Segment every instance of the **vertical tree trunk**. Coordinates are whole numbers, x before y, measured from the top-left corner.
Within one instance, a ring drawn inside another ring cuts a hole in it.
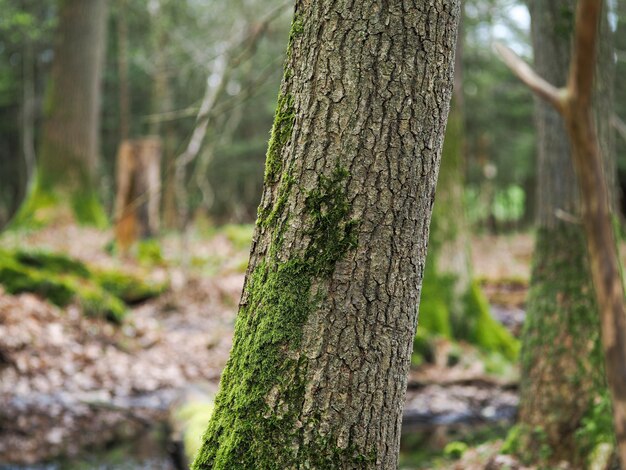
[[[538,135],[538,228],[527,308],[527,317],[523,334],[520,421],[527,441],[523,446],[533,459],[549,457],[551,461],[567,460],[581,466],[588,450],[576,435],[583,417],[589,413],[596,398],[606,390],[600,334],[599,312],[595,298],[585,241],[585,233],[580,221],[580,197],[570,153],[570,146],[564,123],[560,115],[549,103],[536,99],[536,120]],[[537,0],[530,0],[529,5],[532,21],[532,34],[536,71],[549,82],[557,86],[564,86],[568,76],[575,4],[575,0],[555,0],[548,3]],[[599,127],[605,129],[607,116],[598,114]],[[598,80],[598,87],[610,86],[602,80]],[[600,90],[597,96],[602,96],[606,91]]]
[[[34,212],[51,198],[70,204],[78,221],[86,223],[106,224],[106,218],[96,195],[100,123],[101,82],[105,41],[107,9],[107,0],[62,0],[60,4],[59,21],[51,73],[45,104],[45,118],[39,150],[37,185],[35,192],[31,197],[29,210]]]
[[[173,110],[173,103],[172,88],[170,83],[171,75],[170,65],[168,61],[167,49],[169,37],[168,24],[164,21],[163,16],[169,17],[168,2],[159,1],[154,4],[154,8],[150,8],[152,27],[152,36],[153,52],[155,59],[154,78],[152,96],[152,111],[157,114],[166,113]],[[150,124],[150,134],[161,136],[163,144],[163,169],[162,174],[163,186],[163,225],[170,229],[177,227],[178,222],[177,217],[175,177],[176,138],[172,123],[169,119],[164,125],[158,118]]]
[[[119,111],[120,143],[129,138],[130,134],[130,118],[131,114],[129,76],[128,59],[128,26],[126,16],[128,13],[128,0],[118,0],[117,9],[118,7],[117,24],[118,64],[119,96]]]
[[[286,66],[267,156],[265,183],[231,355],[223,374],[215,410],[193,468],[327,468],[392,469],[397,467],[402,408],[413,341],[439,157],[452,87],[452,64],[459,2],[442,0],[402,2],[297,0]]]

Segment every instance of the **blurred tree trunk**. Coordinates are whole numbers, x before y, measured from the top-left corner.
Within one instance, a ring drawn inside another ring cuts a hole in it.
[[[465,138],[462,66],[462,27],[456,45],[454,91],[446,131],[430,232],[429,248],[421,300],[419,337],[434,333],[459,340],[467,340],[487,350],[501,352],[510,359],[516,358],[518,344],[509,332],[490,315],[487,302],[479,286],[473,279],[471,264],[469,227],[466,217],[464,197]]]
[[[36,187],[25,206],[23,216],[37,218],[37,211],[53,202],[70,205],[77,222],[101,225],[106,224],[106,217],[97,197],[97,177],[99,150],[101,85],[107,17],[107,0],[65,0],[60,3],[59,18],[54,55],[44,111],[45,116],[39,149]]]
[[[174,106],[170,80],[171,71],[168,63],[167,48],[169,37],[167,24],[163,19],[163,15],[169,15],[167,2],[156,2],[150,10],[152,25],[152,42],[154,50],[155,64],[153,89],[152,98],[153,102],[152,107],[154,113],[158,115],[173,111]],[[176,151],[175,134],[171,120],[166,120],[164,124],[158,117],[150,124],[150,134],[161,136],[163,144],[163,169],[162,173],[163,185],[163,225],[170,229],[174,228],[178,225],[174,174]]]
[[[552,105],[536,98],[536,121],[538,136],[538,225],[522,350],[522,371],[520,419],[525,442],[522,446],[532,459],[566,460],[580,466],[590,449],[576,435],[582,419],[590,413],[594,402],[606,389],[600,333],[599,312],[595,298],[583,227],[580,220],[581,212],[579,190],[572,162],[567,132],[562,118]],[[537,0],[529,0],[532,23],[532,35],[536,72],[550,83],[558,87],[565,86],[570,66],[570,52],[575,6],[575,0],[555,0],[548,3]],[[608,130],[611,91],[610,52],[606,47],[602,49],[601,68],[596,80],[596,116],[607,174],[614,175],[610,134]],[[604,36],[601,42],[607,39],[608,27],[604,17]],[[614,176],[608,179],[610,185],[614,184]]]
[[[384,4],[371,0],[351,2],[298,0],[266,163],[265,184],[230,359],[224,371],[213,415],[194,465],[195,469],[318,468],[396,469],[403,409],[439,157],[452,86],[452,64],[459,11],[457,1],[415,1],[408,10],[396,1]]]
[[[128,57],[128,26],[126,18],[128,11],[128,0],[118,0],[117,31],[118,55],[119,99],[120,143],[129,138],[130,134],[130,124],[131,110],[129,76]]]

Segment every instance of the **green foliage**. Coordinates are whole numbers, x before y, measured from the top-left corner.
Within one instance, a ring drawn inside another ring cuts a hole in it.
[[[231,242],[236,250],[244,250],[250,247],[254,229],[254,226],[249,224],[227,224],[221,228],[221,230],[229,241]]]
[[[162,254],[161,247],[158,240],[154,239],[145,239],[139,241],[137,245],[137,258],[140,263],[145,266],[165,265],[165,261]]]
[[[583,454],[591,456],[596,448],[603,443],[615,444],[615,438],[613,424],[613,416],[611,400],[609,395],[608,390],[604,390],[593,402],[575,434]]]
[[[63,254],[43,251],[16,251],[14,254],[16,260],[23,265],[56,274],[73,273],[80,277],[86,278],[90,276],[90,271],[84,263],[78,260]]]
[[[179,423],[183,433],[183,443],[185,456],[190,463],[194,458],[197,454],[202,444],[202,437],[208,423],[213,413],[214,406],[212,402],[204,401],[191,401],[180,408],[175,414],[175,420]]]
[[[78,224],[89,225],[102,229],[108,227],[108,219],[100,202],[93,188],[86,188],[82,191],[67,193],[57,190],[53,190],[42,182],[42,177],[38,174],[25,200],[11,223],[11,228],[17,228],[34,229],[41,228],[55,221],[65,208],[69,208]]]
[[[65,279],[46,275],[46,273],[23,265],[7,253],[0,251],[0,282],[8,293],[15,294],[26,292],[32,292],[48,299],[53,303],[60,306],[65,306],[72,300],[74,293],[72,288]]]
[[[506,454],[512,454],[518,456],[524,463],[538,462],[542,465],[546,465],[549,461],[553,453],[553,451],[547,441],[547,436],[543,428],[539,427],[531,428],[522,424],[518,424],[511,428],[501,449],[501,453]]]
[[[460,459],[467,450],[468,446],[466,443],[458,441],[454,441],[447,444],[444,449],[444,456],[451,459]]]
[[[463,299],[466,306],[466,315],[463,316],[462,323],[458,326],[456,336],[467,340],[472,343],[477,345],[488,351],[495,351],[501,353],[510,360],[515,360],[519,352],[519,343],[510,333],[507,329],[491,316],[488,303],[478,284],[474,280],[471,284]]]
[[[113,270],[92,270],[92,275],[95,282],[114,296],[120,299],[125,303],[130,305],[139,303],[164,293],[167,288],[167,284],[152,283],[141,279],[136,276],[124,272]]]
[[[487,352],[498,353],[510,361],[514,361],[517,357],[519,352],[519,343],[506,328],[491,316],[488,303],[477,282],[473,281],[462,298],[462,313],[452,316],[454,292],[454,278],[450,276],[442,276],[435,271],[432,257],[434,253],[431,248],[423,282],[419,316],[418,331],[415,344],[424,347],[427,338],[432,335],[437,335],[456,340],[463,340],[473,344]],[[426,357],[418,351],[415,360]]]
[[[127,310],[126,305],[142,301],[160,294],[165,290],[166,285],[153,285],[131,275],[112,270],[96,270],[77,260],[66,255],[41,251],[28,251],[18,250],[12,251],[0,250],[0,283],[9,294],[15,294],[30,292],[47,299],[55,305],[63,307],[74,301],[82,306],[84,315],[104,318],[117,323],[121,322]]]
[[[87,190],[74,193],[71,198],[71,206],[77,222],[80,224],[93,226],[97,228],[103,229],[108,226],[108,218],[101,203],[98,198],[97,194],[93,188],[88,188]]]

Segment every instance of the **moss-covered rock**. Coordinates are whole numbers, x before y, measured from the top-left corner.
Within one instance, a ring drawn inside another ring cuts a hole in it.
[[[30,292],[41,296],[48,299],[57,306],[64,306],[70,303],[74,297],[74,292],[70,284],[62,277],[46,275],[46,273],[22,264],[13,257],[4,252],[0,252],[0,283],[8,293],[15,295],[26,292]]]
[[[112,270],[93,270],[93,277],[97,284],[107,291],[120,299],[127,304],[132,305],[155,297],[163,293],[167,288],[167,284],[163,283],[154,283],[143,280],[133,275],[124,272]]]
[[[114,270],[100,270],[92,269],[84,263],[67,255],[36,250],[32,251],[18,250],[12,251],[0,250],[0,281],[6,292],[14,295],[26,292],[33,293],[47,299],[57,306],[64,307],[73,302],[79,303],[86,316],[100,317],[119,323],[127,312],[126,305],[140,302],[159,295],[166,289],[166,285],[150,283],[130,274]]]

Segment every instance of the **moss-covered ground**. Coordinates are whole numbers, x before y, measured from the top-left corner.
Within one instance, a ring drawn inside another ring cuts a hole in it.
[[[65,254],[39,250],[29,250],[19,249],[11,250],[1,249],[0,254],[0,283],[6,292],[13,294],[28,292],[41,296],[57,306],[64,307],[72,302],[78,303],[87,316],[102,317],[114,322],[121,322],[127,311],[127,306],[160,295],[166,288],[166,284],[156,284],[145,281],[136,276],[117,270],[95,268]]]

